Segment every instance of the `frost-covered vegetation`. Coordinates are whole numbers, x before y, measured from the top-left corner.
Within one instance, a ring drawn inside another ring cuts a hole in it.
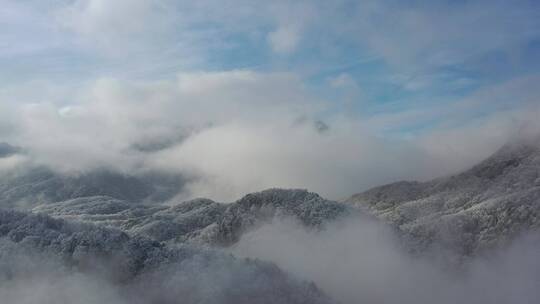
[[[0,294],[6,303],[99,303],[106,297],[102,291],[92,290],[96,294],[89,294],[84,284],[88,284],[89,288],[96,287],[89,282],[97,283],[107,289],[109,300],[117,303],[331,303],[313,284],[299,281],[288,275],[272,264],[248,259],[241,259],[213,250],[197,248],[187,245],[168,246],[152,240],[130,236],[118,230],[51,218],[47,216],[11,211],[0,211]],[[27,292],[34,284],[44,289],[37,294]]]
[[[464,302],[485,303],[502,302],[536,303],[540,295],[535,287],[540,267],[535,255],[540,245],[538,234],[540,223],[540,150],[536,142],[521,142],[508,145],[483,162],[463,173],[426,182],[400,182],[375,188],[353,196],[344,202],[333,202],[305,190],[271,189],[246,195],[234,202],[224,203],[202,198],[182,202],[175,198],[183,181],[181,177],[155,174],[133,176],[104,171],[99,171],[67,176],[44,169],[32,169],[4,174],[0,179],[0,298],[7,303],[114,303],[337,303],[447,303]],[[486,295],[476,290],[496,287],[498,291]]]
[[[0,206],[26,209],[40,204],[58,202],[82,197],[99,196],[107,196],[135,203],[157,203],[166,201],[181,191],[186,179],[179,175],[153,172],[147,172],[129,175],[104,169],[97,169],[86,172],[64,174],[58,173],[45,167],[38,167],[26,166],[17,170],[0,173]]]
[[[353,210],[345,205],[323,199],[319,195],[303,190],[293,190],[271,189],[262,192],[250,194],[233,203],[219,203],[206,199],[196,199],[180,203],[174,206],[131,204],[129,202],[102,196],[81,198],[55,203],[42,205],[32,208],[34,212],[47,214],[57,217],[99,224],[118,228],[132,235],[144,236],[159,241],[206,243],[213,245],[229,245],[236,242],[244,231],[271,221],[274,217],[289,216],[296,218],[309,227],[318,228],[326,222],[347,214]]]
[[[520,141],[506,145],[489,158],[469,170],[459,174],[422,183],[418,182],[400,182],[375,188],[351,197],[348,202],[391,223],[406,235],[412,243],[410,247],[417,251],[434,246],[442,247],[469,256],[506,243],[522,233],[537,230],[540,226],[540,149],[537,142],[524,142]]]

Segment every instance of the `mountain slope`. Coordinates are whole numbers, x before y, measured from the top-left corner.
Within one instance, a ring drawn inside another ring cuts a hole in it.
[[[374,188],[355,195],[345,201],[389,222],[410,238],[411,246],[419,251],[434,245],[454,250],[461,254],[470,255],[505,242],[526,231],[539,229],[540,225],[540,154],[539,141],[522,141],[506,145],[489,158],[469,170],[453,176],[437,179],[427,182],[399,182]]]
[[[157,173],[149,173],[137,175],[129,175],[104,169],[97,169],[92,171],[76,174],[60,174],[43,167],[32,167],[18,170],[0,175],[0,206],[5,208],[9,207],[23,209],[30,208],[36,205],[57,202],[83,197],[96,196],[106,196],[135,203],[148,202],[161,202],[169,199],[181,191],[185,181],[182,176]]]
[[[313,284],[300,281],[288,275],[270,263],[235,258],[215,250],[206,250],[189,246],[167,246],[145,238],[131,237],[119,230],[72,222],[21,212],[0,210],[0,293],[3,301],[23,303],[29,285],[34,286],[33,278],[42,276],[47,280],[68,277],[71,281],[42,294],[37,289],[32,293],[44,298],[33,298],[30,303],[67,303],[73,301],[80,303],[96,303],[100,300],[72,298],[72,293],[92,287],[86,285],[95,280],[108,289],[113,289],[120,299],[115,299],[115,303],[270,303],[330,303],[329,299],[320,292]],[[95,299],[99,299],[97,295],[89,295]],[[3,289],[7,285],[12,288]]]
[[[303,190],[270,189],[265,191],[249,194],[235,202],[227,204],[219,203],[206,199],[197,199],[180,203],[174,206],[134,204],[125,201],[103,196],[81,198],[55,203],[41,205],[34,208],[34,212],[47,214],[54,217],[88,222],[118,228],[132,235],[144,236],[158,241],[191,242],[219,245],[228,245],[236,242],[244,231],[251,229],[270,221],[275,217],[282,216],[294,217],[308,227],[318,227],[326,222],[349,213],[350,209],[339,203],[323,199],[319,195]]]

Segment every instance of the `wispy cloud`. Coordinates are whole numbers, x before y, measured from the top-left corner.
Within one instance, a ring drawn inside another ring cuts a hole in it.
[[[192,187],[192,194],[231,198],[245,192],[273,186],[306,187],[336,198],[375,184],[402,178],[425,178],[458,170],[485,156],[509,137],[525,122],[531,121],[539,102],[537,86],[540,58],[533,50],[540,39],[539,6],[532,1],[475,1],[459,2],[437,1],[273,1],[212,1],[134,0],[18,1],[6,0],[0,8],[0,140],[25,148],[27,153],[17,159],[47,165],[66,171],[109,165],[124,171],[154,167],[188,172],[201,178]],[[438,149],[444,141],[461,149]],[[322,133],[317,131],[317,121],[329,127]]]

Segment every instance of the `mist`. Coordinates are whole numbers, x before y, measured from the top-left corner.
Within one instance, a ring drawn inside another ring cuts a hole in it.
[[[104,168],[134,175],[157,171],[183,175],[190,180],[177,200],[206,197],[220,201],[232,201],[247,193],[273,187],[306,188],[333,199],[340,199],[374,186],[399,180],[424,180],[453,173],[471,166],[487,156],[524,129],[540,130],[537,123],[538,107],[528,102],[516,109],[500,111],[469,124],[460,124],[456,113],[454,125],[435,128],[414,137],[381,135],[379,131],[389,124],[407,122],[415,118],[388,115],[376,118],[363,119],[361,115],[350,115],[340,112],[332,112],[333,103],[310,92],[300,78],[290,73],[262,73],[246,70],[236,70],[223,72],[182,73],[173,80],[146,82],[124,81],[112,78],[102,78],[71,91],[59,93],[66,102],[45,99],[38,102],[6,102],[2,104],[0,134],[8,147],[13,147],[0,158],[0,171],[35,166],[45,166],[61,174],[74,175]],[[467,100],[463,100],[449,114],[467,111]],[[492,96],[486,93],[479,94],[477,103],[488,104]],[[527,89],[529,81],[511,86],[509,92]]]
[[[10,257],[9,273],[4,267],[2,275],[8,273],[10,277],[0,277],[0,295],[3,303],[18,304],[57,304],[61,303],[84,304],[92,304],[107,303],[111,304],[182,303],[254,303],[273,303],[287,298],[270,294],[276,291],[292,293],[288,297],[309,297],[309,285],[303,290],[299,282],[286,277],[272,278],[277,270],[270,267],[267,273],[261,272],[260,264],[250,264],[240,260],[233,260],[227,257],[209,260],[203,257],[188,258],[180,263],[171,263],[146,272],[125,281],[119,281],[110,274],[119,269],[98,272],[97,269],[114,265],[111,261],[96,261],[90,266],[96,268],[84,270],[77,267],[68,267],[56,258],[46,255],[33,253],[34,258],[28,258],[28,253],[22,253],[17,257]],[[323,297],[319,299],[314,295],[311,299],[315,303],[331,303]],[[24,266],[16,265],[25,262]],[[316,288],[312,293],[317,294]]]
[[[300,278],[312,280],[326,293],[341,303],[426,303],[536,303],[540,296],[538,285],[540,278],[540,263],[537,258],[540,251],[538,235],[525,235],[508,245],[482,255],[467,258],[458,262],[452,261],[452,252],[434,249],[414,255],[408,250],[407,246],[389,226],[366,217],[354,217],[338,222],[329,223],[323,231],[312,231],[290,219],[279,220],[248,233],[231,250],[237,256],[257,258],[273,262]]]
[[[83,304],[109,303],[114,304],[134,303],[138,304],[161,303],[296,303],[303,301],[320,304],[328,304],[332,302],[312,284],[291,277],[271,263],[237,258],[216,249],[191,246],[187,244],[165,244],[138,237],[131,237],[121,231],[76,222],[53,219],[46,216],[0,210],[0,296],[2,303],[27,304],[41,303],[50,304],[66,303]]]
[[[540,59],[540,0],[403,1],[395,0],[226,0],[0,0],[0,304],[373,304],[540,303]]]

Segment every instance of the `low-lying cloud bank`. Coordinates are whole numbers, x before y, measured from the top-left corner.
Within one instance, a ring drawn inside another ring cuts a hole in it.
[[[60,303],[83,304],[107,303],[112,304],[140,304],[157,303],[166,304],[187,303],[210,304],[287,303],[307,303],[305,301],[314,301],[309,303],[328,304],[332,303],[311,284],[290,279],[274,266],[268,263],[245,261],[217,255],[213,257],[193,257],[177,263],[169,263],[162,261],[164,265],[122,282],[106,276],[98,267],[110,267],[96,262],[91,266],[97,268],[83,271],[76,267],[71,268],[46,255],[36,255],[35,261],[22,253],[17,257],[10,257],[10,277],[3,277],[0,272],[0,293],[3,303],[18,304],[56,304]],[[27,270],[12,265],[26,263]]]
[[[130,236],[118,230],[56,219],[41,215],[10,211],[0,209],[0,298],[2,303],[19,304],[54,304],[63,303],[86,304],[108,303],[115,304],[131,303],[138,304],[158,303],[163,304],[189,303],[208,304],[276,303],[293,304],[309,303],[318,304],[330,304],[330,300],[311,283],[298,280],[288,275],[271,263],[237,258],[214,249],[196,247],[186,244],[165,244],[141,237]]]
[[[112,79],[100,79],[75,90],[57,90],[50,96],[28,94],[24,87],[5,95],[0,104],[0,140],[24,149],[24,153],[11,153],[0,159],[0,171],[26,164],[47,166],[62,173],[75,173],[104,167],[127,173],[138,173],[156,169],[182,174],[191,180],[181,198],[203,196],[222,201],[231,201],[246,193],[272,187],[307,188],[333,199],[339,199],[369,187],[401,179],[425,179],[454,172],[471,165],[488,155],[524,128],[538,130],[538,109],[529,97],[520,98],[520,107],[497,111],[468,125],[459,123],[460,115],[475,107],[489,105],[492,96],[485,92],[475,97],[473,102],[465,100],[452,106],[447,116],[455,117],[454,125],[437,128],[410,139],[383,137],[375,134],[387,127],[410,123],[420,115],[432,115],[427,113],[404,115],[385,114],[365,119],[357,115],[332,112],[332,103],[312,94],[299,77],[290,73],[269,73],[238,70],[225,72],[206,72],[181,74],[174,80],[129,82]],[[521,90],[532,81],[526,81],[510,87]],[[439,110],[439,116],[446,112]]]
[[[537,285],[540,278],[540,263],[537,258],[540,247],[538,235],[524,237],[515,241],[507,248],[468,260],[457,268],[453,265],[448,264],[449,260],[440,258],[443,252],[432,252],[414,257],[407,253],[395,235],[388,227],[367,218],[351,218],[342,222],[329,224],[326,230],[318,232],[310,230],[290,220],[280,220],[246,234],[232,250],[238,256],[255,258],[275,262],[279,267],[288,271],[303,279],[313,280],[321,289],[333,298],[345,304],[362,303],[404,303],[408,304],[449,303],[536,303],[540,297],[540,292]]]

